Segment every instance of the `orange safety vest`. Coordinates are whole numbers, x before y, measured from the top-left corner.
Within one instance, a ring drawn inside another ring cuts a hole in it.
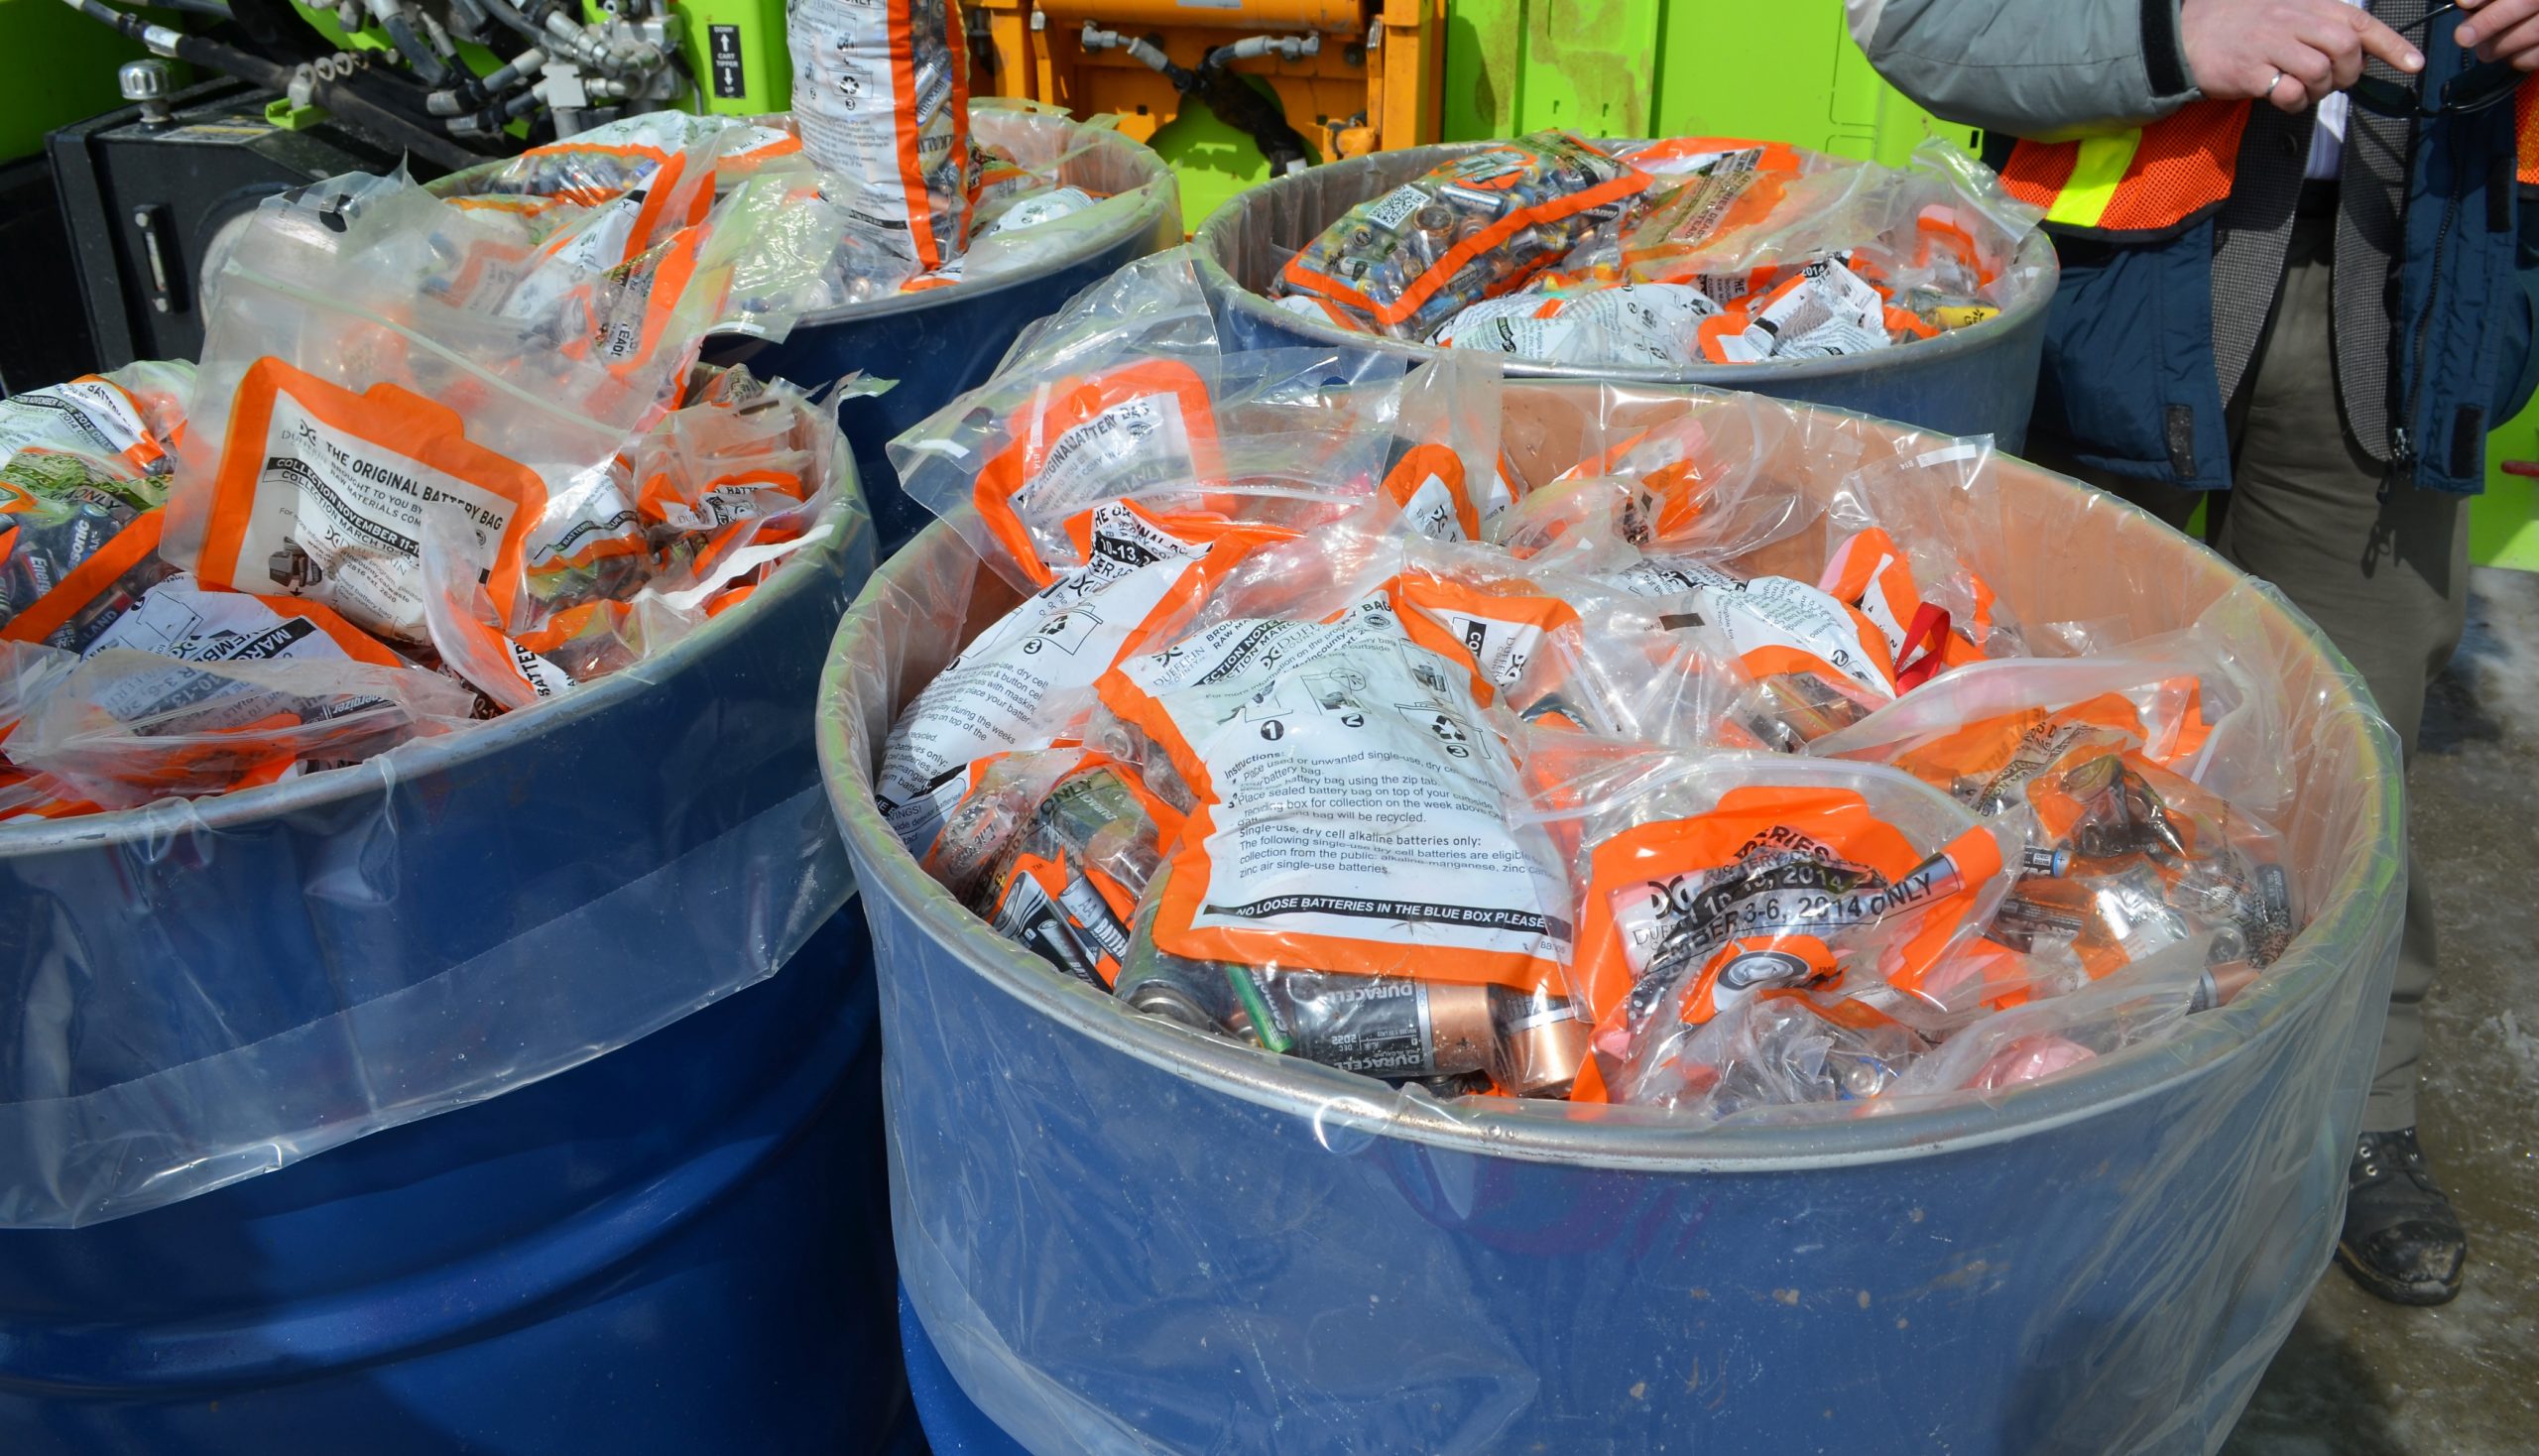
[[[2207,101],[2194,102],[2144,128],[2054,143],[2018,139],[1999,175],[2011,195],[2046,210],[2045,225],[2065,234],[2143,236],[2177,231],[2217,209],[2232,191],[2240,141],[2255,102]],[[2518,182],[2539,187],[2539,75],[2522,81],[2515,99]]]

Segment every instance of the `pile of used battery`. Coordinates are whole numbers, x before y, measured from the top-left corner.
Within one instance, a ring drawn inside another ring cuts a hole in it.
[[[681,198],[680,172],[701,162],[714,166],[725,184],[762,172],[789,174],[837,214],[835,247],[802,307],[814,309],[1013,276],[1078,250],[1087,236],[1109,229],[1147,205],[1146,188],[1105,194],[1068,180],[1087,153],[1128,145],[1113,132],[1064,122],[1064,113],[1025,101],[976,102],[976,108],[1049,116],[1056,144],[1028,156],[1010,155],[973,136],[967,108],[940,124],[965,162],[948,177],[898,169],[917,156],[915,146],[887,145],[871,155],[844,148],[822,153],[810,144],[825,139],[810,92],[796,113],[745,119],[657,112],[628,117],[436,182],[433,192],[473,207],[506,209],[531,220],[554,207],[590,206],[618,198],[631,219],[658,191]],[[577,246],[613,252],[620,235],[606,230]],[[907,125],[913,112],[886,110],[882,119]]]
[[[542,700],[659,654],[740,599],[801,547],[856,528],[831,411],[787,385],[696,365],[707,332],[733,326],[780,334],[815,294],[844,224],[799,176],[720,155],[739,133],[726,130],[607,185],[443,199],[401,178],[347,176],[266,203],[212,278],[205,354],[199,365],[146,363],[0,401],[0,818],[59,817],[246,788],[353,761]]]
[[[1926,143],[1906,170],[1847,161],[1776,145],[1690,138],[1648,143],[1593,143],[1563,132],[1546,132],[1461,154],[1349,211],[1283,266],[1272,287],[1281,306],[1348,328],[1446,347],[1485,350],[1553,362],[1668,367],[1838,357],[1925,339],[1993,317],[2032,283],[2016,254],[2041,214],[2010,197],[1983,166],[1944,142]]]
[[[849,226],[830,281],[832,303],[856,303],[901,292],[1010,276],[1078,250],[1084,237],[1109,228],[1145,205],[1134,192],[1109,197],[1061,180],[1074,153],[1121,139],[1091,128],[1073,128],[1074,144],[1053,156],[1027,159],[1002,153],[972,135],[967,37],[958,7],[946,0],[911,0],[880,6],[867,0],[798,0],[786,7],[788,47],[793,61],[793,110],[786,119],[808,158],[830,178],[824,193],[845,207]],[[1062,119],[1059,109],[1007,100],[996,105],[1036,109]]]
[[[2127,641],[2120,621],[2016,622],[1967,560],[1974,513],[1949,511],[1990,469],[1988,449],[1743,395],[1505,383],[1495,361],[1455,354],[1414,368],[1380,350],[1221,351],[1185,256],[1137,263],[1026,335],[997,377],[894,443],[904,482],[1024,595],[904,705],[874,768],[875,798],[911,855],[983,920],[1135,1012],[1448,1097],[1481,1094],[1659,1105],[1699,1116],[2007,1086],[2168,1034],[2255,979],[2300,928],[2282,839],[2281,706],[2255,685],[2249,621],[2218,609],[2190,631]],[[1533,409],[1554,390],[1585,390],[1589,420],[1572,441]],[[1798,490],[1779,474],[1799,460],[1838,485]]]

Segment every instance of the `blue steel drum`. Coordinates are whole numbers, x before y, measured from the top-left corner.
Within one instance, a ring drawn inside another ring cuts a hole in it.
[[[960,394],[984,382],[1023,329],[1129,262],[1183,241],[1176,181],[1160,157],[1116,132],[1088,128],[1057,114],[980,107],[972,112],[975,135],[1027,164],[1064,159],[1060,180],[1106,196],[1144,189],[1142,203],[1082,238],[1065,258],[1024,274],[825,309],[803,316],[781,344],[718,337],[707,351],[717,362],[747,362],[754,372],[814,388],[854,372],[895,383],[887,392],[845,400],[839,412],[875,520],[881,553],[887,555],[934,520],[931,512],[904,496],[884,446]]]
[[[907,1366],[911,1409],[932,1456],[1023,1456],[1024,1449],[965,1396],[903,1292],[899,1305],[899,1330]]]
[[[1992,434],[1999,448],[2016,453],[2024,444],[2059,269],[2052,243],[2039,231],[2025,241],[2009,275],[2014,296],[1999,316],[1894,349],[1835,358],[1742,365],[1697,364],[1680,367],[1561,364],[1505,357],[1509,377],[1692,384],[1833,407],[1956,435]],[[1284,264],[1354,206],[1419,177],[1446,160],[1491,144],[1461,143],[1376,153],[1272,180],[1231,198],[1203,221],[1192,236],[1194,258],[1215,302],[1224,347],[1247,349],[1351,344],[1430,358],[1445,351],[1352,331],[1274,306],[1265,295]]]
[[[902,1397],[882,1186],[875,995],[868,942],[818,784],[809,726],[822,643],[872,565],[870,530],[847,513],[769,582],[660,657],[549,703],[347,768],[204,800],[0,831],[0,1451],[16,1456],[87,1452],[878,1450]]]
[[[1030,1452],[1272,1453],[1822,1450],[1978,1455],[2206,1452],[2219,1445],[2327,1264],[2392,966],[2401,894],[2399,778],[2392,737],[2316,628],[2209,552],[2127,506],[2017,461],[1995,459],[1975,510],[2021,541],[2090,542],[2089,553],[1992,547],[1974,562],[2023,621],[2116,620],[2134,636],[2180,627],[2226,595],[2263,634],[2253,670],[2284,695],[2298,797],[2283,818],[2310,926],[2261,981],[2176,1035],[2008,1092],[1778,1124],[1684,1126],[1647,1111],[1472,1099],[1449,1105],[1133,1015],[991,932],[907,858],[873,805],[868,773],[891,717],[1010,593],[944,525],[883,566],[841,628],[823,689],[822,760],[871,921],[881,975],[895,1237],[905,1296],[928,1340],[909,1350],[924,1422],[988,1452],[976,1414]]]

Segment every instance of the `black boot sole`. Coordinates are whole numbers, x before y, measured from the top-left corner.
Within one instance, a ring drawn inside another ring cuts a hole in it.
[[[2449,1303],[2461,1292],[2462,1281],[2457,1279],[2447,1282],[2408,1282],[2392,1279],[2367,1267],[2340,1240],[2334,1262],[2366,1292],[2384,1301],[2404,1306],[2429,1307]]]

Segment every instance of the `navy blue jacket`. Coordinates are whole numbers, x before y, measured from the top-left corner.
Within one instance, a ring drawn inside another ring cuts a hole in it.
[[[2390,365],[2392,443],[2422,486],[2467,494],[2483,490],[2485,434],[2528,403],[2539,375],[2533,323],[2539,323],[2539,205],[2518,183],[2514,106],[2506,103],[2478,112],[2420,120],[2412,159]],[[2058,240],[2064,272],[2051,316],[2032,436],[2114,473],[2200,489],[2228,488],[2230,457],[2213,344],[2213,223],[2209,218],[2172,237],[2142,244]],[[2461,67],[2462,54],[2441,26],[2428,55],[2427,95]]]

